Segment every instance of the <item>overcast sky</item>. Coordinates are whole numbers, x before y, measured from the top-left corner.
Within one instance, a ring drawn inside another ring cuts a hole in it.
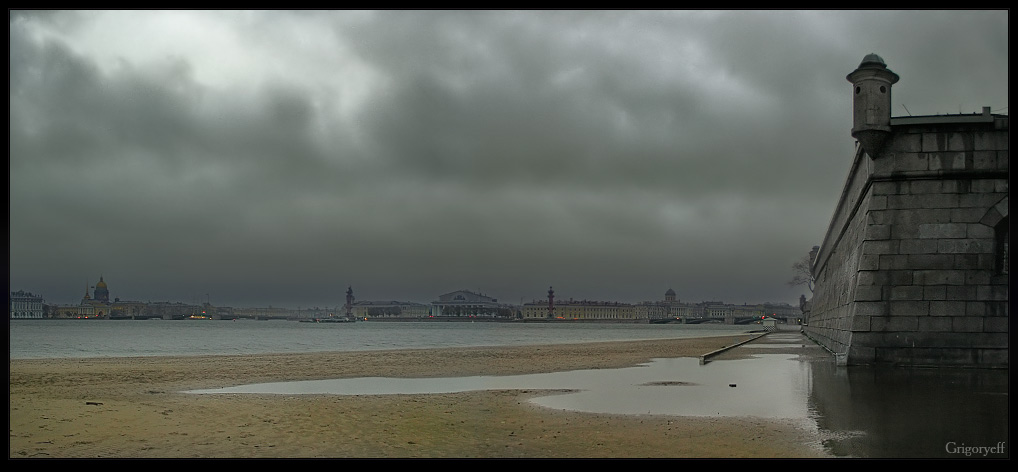
[[[208,301],[218,306],[340,306],[350,284],[359,300],[431,301],[450,291],[468,288],[513,304],[543,297],[552,285],[557,297],[622,301],[660,300],[671,287],[682,301],[795,302],[806,287],[789,288],[792,263],[821,242],[852,162],[851,86],[845,78],[868,53],[878,53],[901,78],[893,89],[893,115],[974,113],[989,105],[995,113],[1008,113],[1008,15],[1006,11],[463,11],[115,11],[10,12],[10,289],[32,291],[52,303],[74,303],[103,276],[114,298],[143,301]]]

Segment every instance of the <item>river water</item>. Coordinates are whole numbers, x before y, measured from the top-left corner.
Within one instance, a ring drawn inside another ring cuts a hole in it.
[[[216,320],[10,320],[10,358],[52,358],[254,354],[488,346],[527,345],[682,338],[740,334],[752,329],[745,326],[664,324],[608,324],[465,322],[369,322],[347,323],[304,323],[292,321]]]
[[[835,457],[884,458],[1009,458],[1009,379],[1007,370],[941,368],[837,367],[833,359],[797,332],[778,331],[736,349],[752,354],[749,358],[700,363],[698,359],[656,359],[646,365],[622,369],[585,370],[535,375],[416,379],[365,378],[247,385],[193,392],[197,394],[238,393],[308,394],[324,393],[341,395],[450,392],[487,389],[573,389],[573,393],[535,398],[534,403],[549,408],[588,412],[688,416],[752,416],[796,421],[816,439],[807,447],[816,447]],[[320,324],[279,321],[187,321],[11,320],[10,327],[11,358],[244,354],[476,346],[519,345],[695,337],[737,334],[748,331],[747,327],[676,325],[461,323],[376,323]]]

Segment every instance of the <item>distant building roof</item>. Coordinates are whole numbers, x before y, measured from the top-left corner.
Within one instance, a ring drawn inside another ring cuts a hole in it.
[[[497,299],[493,298],[477,293],[465,290],[460,290],[444,294],[439,296],[439,300],[432,303],[457,302],[470,302],[493,303],[497,302]]]
[[[20,290],[16,292],[11,292],[11,297],[14,298],[19,298],[23,297],[32,298],[40,298],[42,297],[23,290]]]

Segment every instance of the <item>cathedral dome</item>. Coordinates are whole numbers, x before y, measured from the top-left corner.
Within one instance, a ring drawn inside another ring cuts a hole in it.
[[[104,281],[101,275],[100,281],[96,284],[94,294],[94,299],[98,301],[107,302],[109,301],[109,291],[107,285]]]

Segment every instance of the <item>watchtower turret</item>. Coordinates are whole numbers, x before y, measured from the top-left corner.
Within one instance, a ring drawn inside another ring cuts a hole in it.
[[[875,54],[867,54],[858,68],[846,77],[853,85],[853,126],[851,134],[858,140],[866,153],[872,158],[877,156],[890,133],[891,93],[891,86],[899,80],[899,76],[888,69],[883,59]]]

